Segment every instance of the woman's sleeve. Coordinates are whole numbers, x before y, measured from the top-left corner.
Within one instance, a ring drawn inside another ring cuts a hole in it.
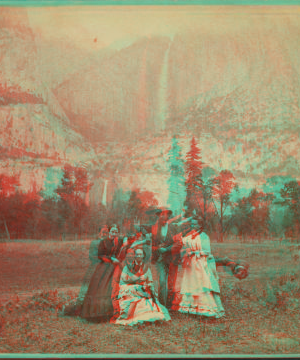
[[[89,252],[89,257],[90,261],[94,264],[98,262],[99,262],[98,255],[99,240],[95,240],[91,242]]]
[[[152,273],[150,267],[149,267],[145,275],[145,276],[147,283],[151,284],[152,282],[153,284],[153,280]]]
[[[122,271],[120,279],[120,283],[126,283],[127,281],[128,270],[127,266],[125,266]]]
[[[174,244],[171,251],[172,251],[172,255],[175,256],[180,255],[181,253],[182,247],[183,249],[182,234],[180,233],[175,235],[174,236],[173,238]]]
[[[131,244],[130,248],[134,248],[138,246],[143,245],[147,243],[147,240],[145,239],[143,240],[139,240],[135,241]]]
[[[209,253],[211,252],[210,242],[210,238],[209,237],[206,233],[202,232],[200,235],[201,247],[202,250]]]
[[[153,295],[156,297],[158,296],[157,289],[156,290],[154,284],[152,274],[150,267],[149,266],[148,270],[145,275],[146,281],[146,283],[152,290]]]
[[[182,257],[188,254],[190,251],[191,250],[188,242],[186,240],[184,244],[182,240],[181,246],[180,253]]]
[[[121,276],[120,282],[124,283],[125,284],[133,284],[138,280],[138,276],[135,275],[131,273],[127,266],[126,265],[123,269]]]
[[[99,244],[98,251],[98,259],[103,261],[104,262],[111,262],[111,257],[107,255],[107,251],[103,240],[101,240]]]
[[[129,244],[128,239],[129,238],[125,237],[124,238],[121,242],[119,241],[118,245],[118,249],[116,257],[122,262],[125,259],[127,250],[129,248]]]

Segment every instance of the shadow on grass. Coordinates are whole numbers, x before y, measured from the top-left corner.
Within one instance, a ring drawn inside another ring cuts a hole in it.
[[[77,304],[73,304],[71,305],[67,305],[64,310],[63,314],[64,316],[75,317],[79,317],[81,313],[82,307],[82,306]]]
[[[79,318],[81,322],[96,324],[100,324],[109,323],[110,321],[110,316],[101,316],[89,317],[85,318],[81,317],[82,307],[82,305],[78,304],[74,304],[70,305],[67,305],[64,310],[63,312],[63,316],[77,318]]]

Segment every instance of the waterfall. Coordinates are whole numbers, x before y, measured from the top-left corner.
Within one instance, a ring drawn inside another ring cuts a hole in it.
[[[138,111],[138,132],[142,132],[146,128],[147,116],[147,109],[148,103],[146,86],[147,80],[147,60],[148,42],[144,51],[141,63],[139,79],[139,90]]]
[[[161,130],[165,130],[165,120],[167,116],[168,112],[168,99],[167,101],[168,95],[168,72],[169,54],[171,46],[172,41],[170,41],[169,45],[164,55],[161,72],[159,84],[158,99],[158,116],[157,120],[156,129],[157,131]]]
[[[89,196],[90,186],[88,183],[87,190],[85,197],[85,203],[88,207],[89,205]]]
[[[107,204],[107,188],[108,180],[105,180],[104,188],[103,193],[102,199],[102,203],[105,207]]]

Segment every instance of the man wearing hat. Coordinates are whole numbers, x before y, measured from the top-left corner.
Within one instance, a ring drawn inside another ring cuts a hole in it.
[[[152,227],[152,263],[155,264],[156,270],[158,274],[158,295],[159,301],[162,305],[167,306],[168,299],[171,302],[167,294],[172,295],[176,279],[178,264],[180,249],[181,245],[174,242],[173,238],[177,231],[176,227],[171,223],[170,219],[172,216],[172,211],[168,209],[158,209],[155,214],[159,217],[156,222]]]
[[[182,247],[181,236],[177,235],[184,235],[190,230],[191,224],[195,228],[197,228],[201,233],[203,229],[197,218],[194,214],[189,217],[181,215],[172,218],[172,211],[168,209],[159,209],[154,213],[158,218],[151,230],[152,234],[152,264],[154,264],[158,275],[158,297],[161,304],[168,307],[172,305],[175,284],[178,272],[178,266],[181,261],[180,251]],[[240,261],[235,261],[226,257],[215,257],[215,262],[217,267],[221,266],[229,268],[234,276],[241,280],[248,276],[249,269],[249,265]],[[181,218],[181,221],[175,223],[175,220],[180,220],[177,218]]]

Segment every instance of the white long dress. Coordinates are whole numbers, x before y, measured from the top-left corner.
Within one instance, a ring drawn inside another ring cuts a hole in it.
[[[177,309],[180,312],[201,315],[218,318],[224,315],[225,313],[220,297],[220,290],[218,282],[218,278],[215,261],[211,253],[210,244],[210,240],[207,234],[203,233],[200,236],[196,231],[192,231],[182,239],[183,243],[183,250],[185,254],[183,260],[183,274],[180,287],[181,300]]]
[[[159,302],[156,295],[151,296],[147,290],[147,286],[150,286],[153,282],[150,268],[148,268],[144,275],[145,279],[144,284],[137,283],[133,280],[137,277],[131,272],[127,266],[125,266],[122,272],[120,283],[119,295],[118,297],[119,301],[120,315],[114,322],[115,324],[132,326],[138,323],[158,321],[170,321],[171,319],[168,310],[161,304]]]

